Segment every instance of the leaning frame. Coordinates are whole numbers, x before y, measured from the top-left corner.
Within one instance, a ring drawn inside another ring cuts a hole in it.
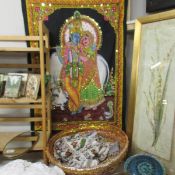
[[[138,144],[133,142],[135,136],[133,137],[135,115],[137,111],[136,108],[136,102],[139,83],[139,67],[141,60],[141,48],[142,32],[143,26],[148,24],[165,21],[168,20],[173,20],[175,17],[175,10],[171,10],[171,11],[160,13],[153,15],[151,15],[137,19],[135,25],[134,45],[133,49],[133,53],[132,68],[131,73],[130,88],[128,105],[127,112],[127,134],[131,142],[130,141],[131,150],[133,153],[140,152],[145,151],[143,152],[148,152],[152,154],[155,154],[152,152],[148,149],[147,150],[137,149],[134,147]],[[168,156],[162,157],[163,156],[159,155],[158,156],[163,158],[164,163],[167,165],[168,169],[172,169],[172,164],[175,160],[170,160],[170,156],[173,156],[175,154],[173,150],[174,148],[173,138],[172,137],[171,143],[173,148],[168,151],[172,153]],[[172,115],[171,119],[172,123],[174,121],[174,117]],[[144,135],[141,136],[144,138]],[[157,65],[154,66],[158,66],[158,63]],[[173,126],[174,125],[170,126],[173,127]],[[153,144],[154,146],[154,141]]]
[[[130,84],[129,99],[128,103],[127,118],[127,133],[129,137],[130,140],[132,140],[133,126],[134,120],[135,104],[136,100],[136,96],[138,80],[138,72],[140,57],[139,58],[140,52],[140,45],[141,35],[142,25],[155,22],[164,20],[171,19],[175,18],[175,10],[171,10],[171,11],[160,13],[154,15],[150,15],[146,17],[140,18],[137,19],[135,23],[135,32],[134,41],[132,66]]]

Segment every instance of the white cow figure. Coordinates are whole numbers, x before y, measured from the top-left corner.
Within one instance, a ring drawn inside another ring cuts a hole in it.
[[[51,56],[51,70],[52,82],[51,80],[52,88],[52,94],[53,96],[52,105],[57,106],[58,106],[62,109],[60,110],[64,110],[64,106],[68,99],[67,93],[65,92],[60,88],[56,85],[59,80],[61,70],[63,65],[62,64],[60,57],[58,56],[58,52],[54,52]],[[98,54],[97,57],[97,63],[99,74],[100,81],[101,85],[102,90],[104,86],[108,81],[109,77],[109,69],[108,65],[106,61],[102,56]]]

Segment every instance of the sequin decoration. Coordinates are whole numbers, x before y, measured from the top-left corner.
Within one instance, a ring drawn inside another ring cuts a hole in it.
[[[70,112],[78,113],[82,108],[91,108],[104,101],[104,93],[102,88],[100,82],[97,65],[97,52],[101,45],[101,35],[102,33],[97,23],[91,18],[87,16],[79,14],[79,11],[75,11],[73,16],[66,20],[66,22],[63,26],[61,30],[61,50],[63,61],[63,67],[61,71],[61,79],[64,85],[64,89],[67,93],[69,98],[68,105]]]
[[[59,117],[53,118],[53,125],[54,129],[64,129],[71,128],[78,124],[83,124],[96,123],[97,125],[102,124],[107,122],[117,124],[120,128],[122,124],[122,120],[123,78],[123,31],[124,9],[124,0],[108,0],[110,1],[102,0],[62,0],[64,1],[56,0],[27,0],[24,2],[22,2],[26,9],[28,29],[30,35],[38,35],[38,21],[40,20],[49,21],[51,16],[54,12],[63,10],[64,9],[88,9],[95,10],[97,14],[102,15],[102,19],[104,19],[104,23],[109,23],[115,31],[116,39],[115,48],[113,48],[119,52],[115,52],[115,65],[113,66],[114,70],[112,79],[109,79],[114,83],[107,83],[103,90],[107,89],[108,93],[104,93],[98,85],[97,81],[99,78],[99,72],[94,69],[91,72],[89,67],[87,70],[91,73],[84,77],[86,69],[85,65],[80,63],[78,64],[67,64],[65,70],[65,76],[71,75],[72,79],[71,82],[71,86],[75,89],[79,89],[79,81],[82,81],[81,85],[82,93],[78,95],[79,97],[75,99],[76,109],[70,102],[68,110],[72,109],[72,114],[76,113],[76,117],[78,116],[75,121],[75,116],[70,116],[70,111],[66,110],[65,114],[61,111],[58,112],[57,108],[53,107],[52,114],[53,116],[63,116],[62,119],[67,118],[67,121],[63,120],[59,123],[56,123],[61,119],[58,120]],[[83,37],[73,31],[71,32],[75,33],[69,38],[69,31],[68,29],[64,36],[64,41],[61,41],[63,46],[68,42],[70,38],[74,44],[79,43],[82,45],[81,50],[86,53],[86,58],[90,59],[93,64],[96,65],[95,57],[98,53],[99,48],[106,43],[102,43],[101,35],[103,34],[98,31],[101,31],[100,24],[98,24],[93,20],[89,21],[87,16],[87,20],[82,21],[83,25],[82,31],[86,31],[87,28],[89,32],[81,33],[85,36]],[[105,105],[105,111],[99,113],[99,109],[93,105],[96,103],[98,105],[103,104],[103,99],[108,97],[110,96]],[[32,61],[33,64],[38,63],[38,56],[34,55]],[[81,117],[81,113],[82,107],[87,106],[87,111]],[[92,40],[97,44],[90,48],[92,49],[85,49],[88,44],[92,45]],[[93,121],[83,121],[90,112],[92,116],[89,118]],[[38,47],[38,43],[34,42],[30,43],[32,47]],[[35,126],[35,129],[40,130],[41,126],[38,122]],[[109,107],[107,103],[112,100],[113,104],[113,108]],[[77,80],[77,75],[81,75],[83,77]],[[88,106],[90,107],[94,106],[92,111],[90,109],[88,112]],[[69,62],[72,58],[70,52],[69,53]],[[91,81],[91,76],[94,76],[93,81]],[[81,62],[85,61],[82,56]],[[65,86],[66,81],[61,84]],[[97,88],[93,88],[95,83]],[[95,97],[92,101],[91,96]],[[73,56],[78,60],[76,55]],[[111,114],[114,116],[111,119]],[[93,94],[90,96],[86,94]],[[69,21],[67,18],[67,24]],[[88,65],[91,67],[91,64]]]
[[[128,139],[125,133],[116,127],[117,126],[107,125],[86,125],[70,129],[69,130],[65,130],[57,134],[50,139],[48,144],[47,151],[46,151],[48,156],[51,163],[54,164],[63,169],[66,174],[75,175],[110,175],[114,173],[118,167],[119,163],[123,160],[126,154],[128,147]],[[117,140],[119,143],[120,152],[117,156],[113,156],[109,157],[103,162],[97,166],[93,168],[86,168],[78,169],[74,167],[69,167],[54,158],[54,145],[57,140],[61,138],[66,137],[73,136],[74,134],[83,133],[94,131],[94,129],[95,129],[97,133],[98,133],[105,138],[106,138],[107,141],[114,142]]]

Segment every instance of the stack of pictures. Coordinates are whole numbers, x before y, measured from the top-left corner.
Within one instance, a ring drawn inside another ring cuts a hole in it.
[[[26,93],[26,97],[31,98],[36,100],[38,95],[40,83],[40,75],[38,74],[29,74],[28,80],[27,82]]]
[[[38,98],[38,94],[40,86],[40,75],[38,74],[19,73],[18,73],[9,73],[6,75],[4,74],[0,74],[0,97],[13,98],[25,97],[30,98],[35,100]]]

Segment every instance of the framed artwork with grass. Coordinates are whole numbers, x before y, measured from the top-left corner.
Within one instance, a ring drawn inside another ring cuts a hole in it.
[[[143,18],[139,18],[136,22],[136,28],[134,42],[134,48],[132,68],[131,84],[130,93],[128,113],[128,126],[127,131],[129,136],[132,141],[132,152],[138,152],[143,151],[157,156],[163,160],[168,167],[172,168],[172,164],[175,162],[174,158],[175,152],[174,144],[175,140],[173,137],[175,130],[174,124],[175,104],[174,92],[175,82],[175,44],[174,29],[175,31],[175,12],[173,9],[172,11],[160,13],[155,15],[151,15]]]

